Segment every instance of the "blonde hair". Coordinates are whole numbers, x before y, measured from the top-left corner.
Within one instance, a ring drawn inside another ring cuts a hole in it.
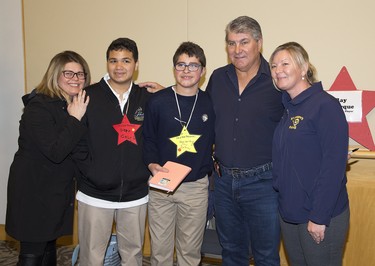
[[[63,99],[70,103],[70,97],[59,87],[58,82],[59,77],[64,69],[65,65],[71,62],[75,62],[81,65],[86,76],[85,80],[84,87],[90,85],[91,80],[91,76],[89,68],[87,63],[84,58],[77,53],[73,51],[64,51],[54,56],[51,60],[48,67],[46,72],[43,77],[42,80],[36,88],[36,92],[40,94],[46,95],[52,98],[57,97]]]
[[[272,64],[275,54],[283,50],[284,50],[288,51],[291,56],[291,57],[294,62],[301,70],[306,64],[308,68],[305,77],[308,83],[312,84],[317,81],[317,72],[314,66],[310,63],[308,54],[304,48],[299,44],[295,42],[288,42],[277,47],[273,53],[272,54],[269,61],[270,67]]]

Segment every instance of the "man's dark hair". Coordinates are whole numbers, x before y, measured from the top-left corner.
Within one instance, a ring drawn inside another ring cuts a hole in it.
[[[138,60],[138,49],[135,41],[132,40],[128,38],[119,38],[115,40],[109,45],[109,46],[106,53],[106,58],[108,61],[110,51],[114,51],[127,50],[133,54],[133,57],[136,63]]]

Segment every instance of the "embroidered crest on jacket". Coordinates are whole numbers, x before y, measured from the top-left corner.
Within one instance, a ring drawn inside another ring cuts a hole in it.
[[[143,121],[144,119],[144,113],[142,109],[142,107],[140,107],[135,111],[134,116],[134,120],[139,121]]]
[[[288,129],[297,129],[297,126],[300,122],[301,121],[304,119],[302,116],[293,116],[295,117],[291,117],[292,125],[288,127],[290,128]]]

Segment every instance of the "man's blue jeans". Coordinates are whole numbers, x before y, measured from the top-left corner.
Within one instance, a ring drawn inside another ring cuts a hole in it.
[[[256,266],[267,266],[280,265],[279,255],[280,235],[280,229],[278,213],[277,193],[272,186],[272,169],[259,174],[235,174],[222,170],[222,176],[215,175],[215,211],[216,223],[219,239],[223,249],[222,254],[222,258],[223,266],[249,266],[249,255],[250,243]]]

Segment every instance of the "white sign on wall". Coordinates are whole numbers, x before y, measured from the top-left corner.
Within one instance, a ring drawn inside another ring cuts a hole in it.
[[[337,98],[341,105],[346,116],[347,121],[349,122],[356,123],[360,123],[362,120],[362,91],[326,91],[329,93],[336,98]]]

